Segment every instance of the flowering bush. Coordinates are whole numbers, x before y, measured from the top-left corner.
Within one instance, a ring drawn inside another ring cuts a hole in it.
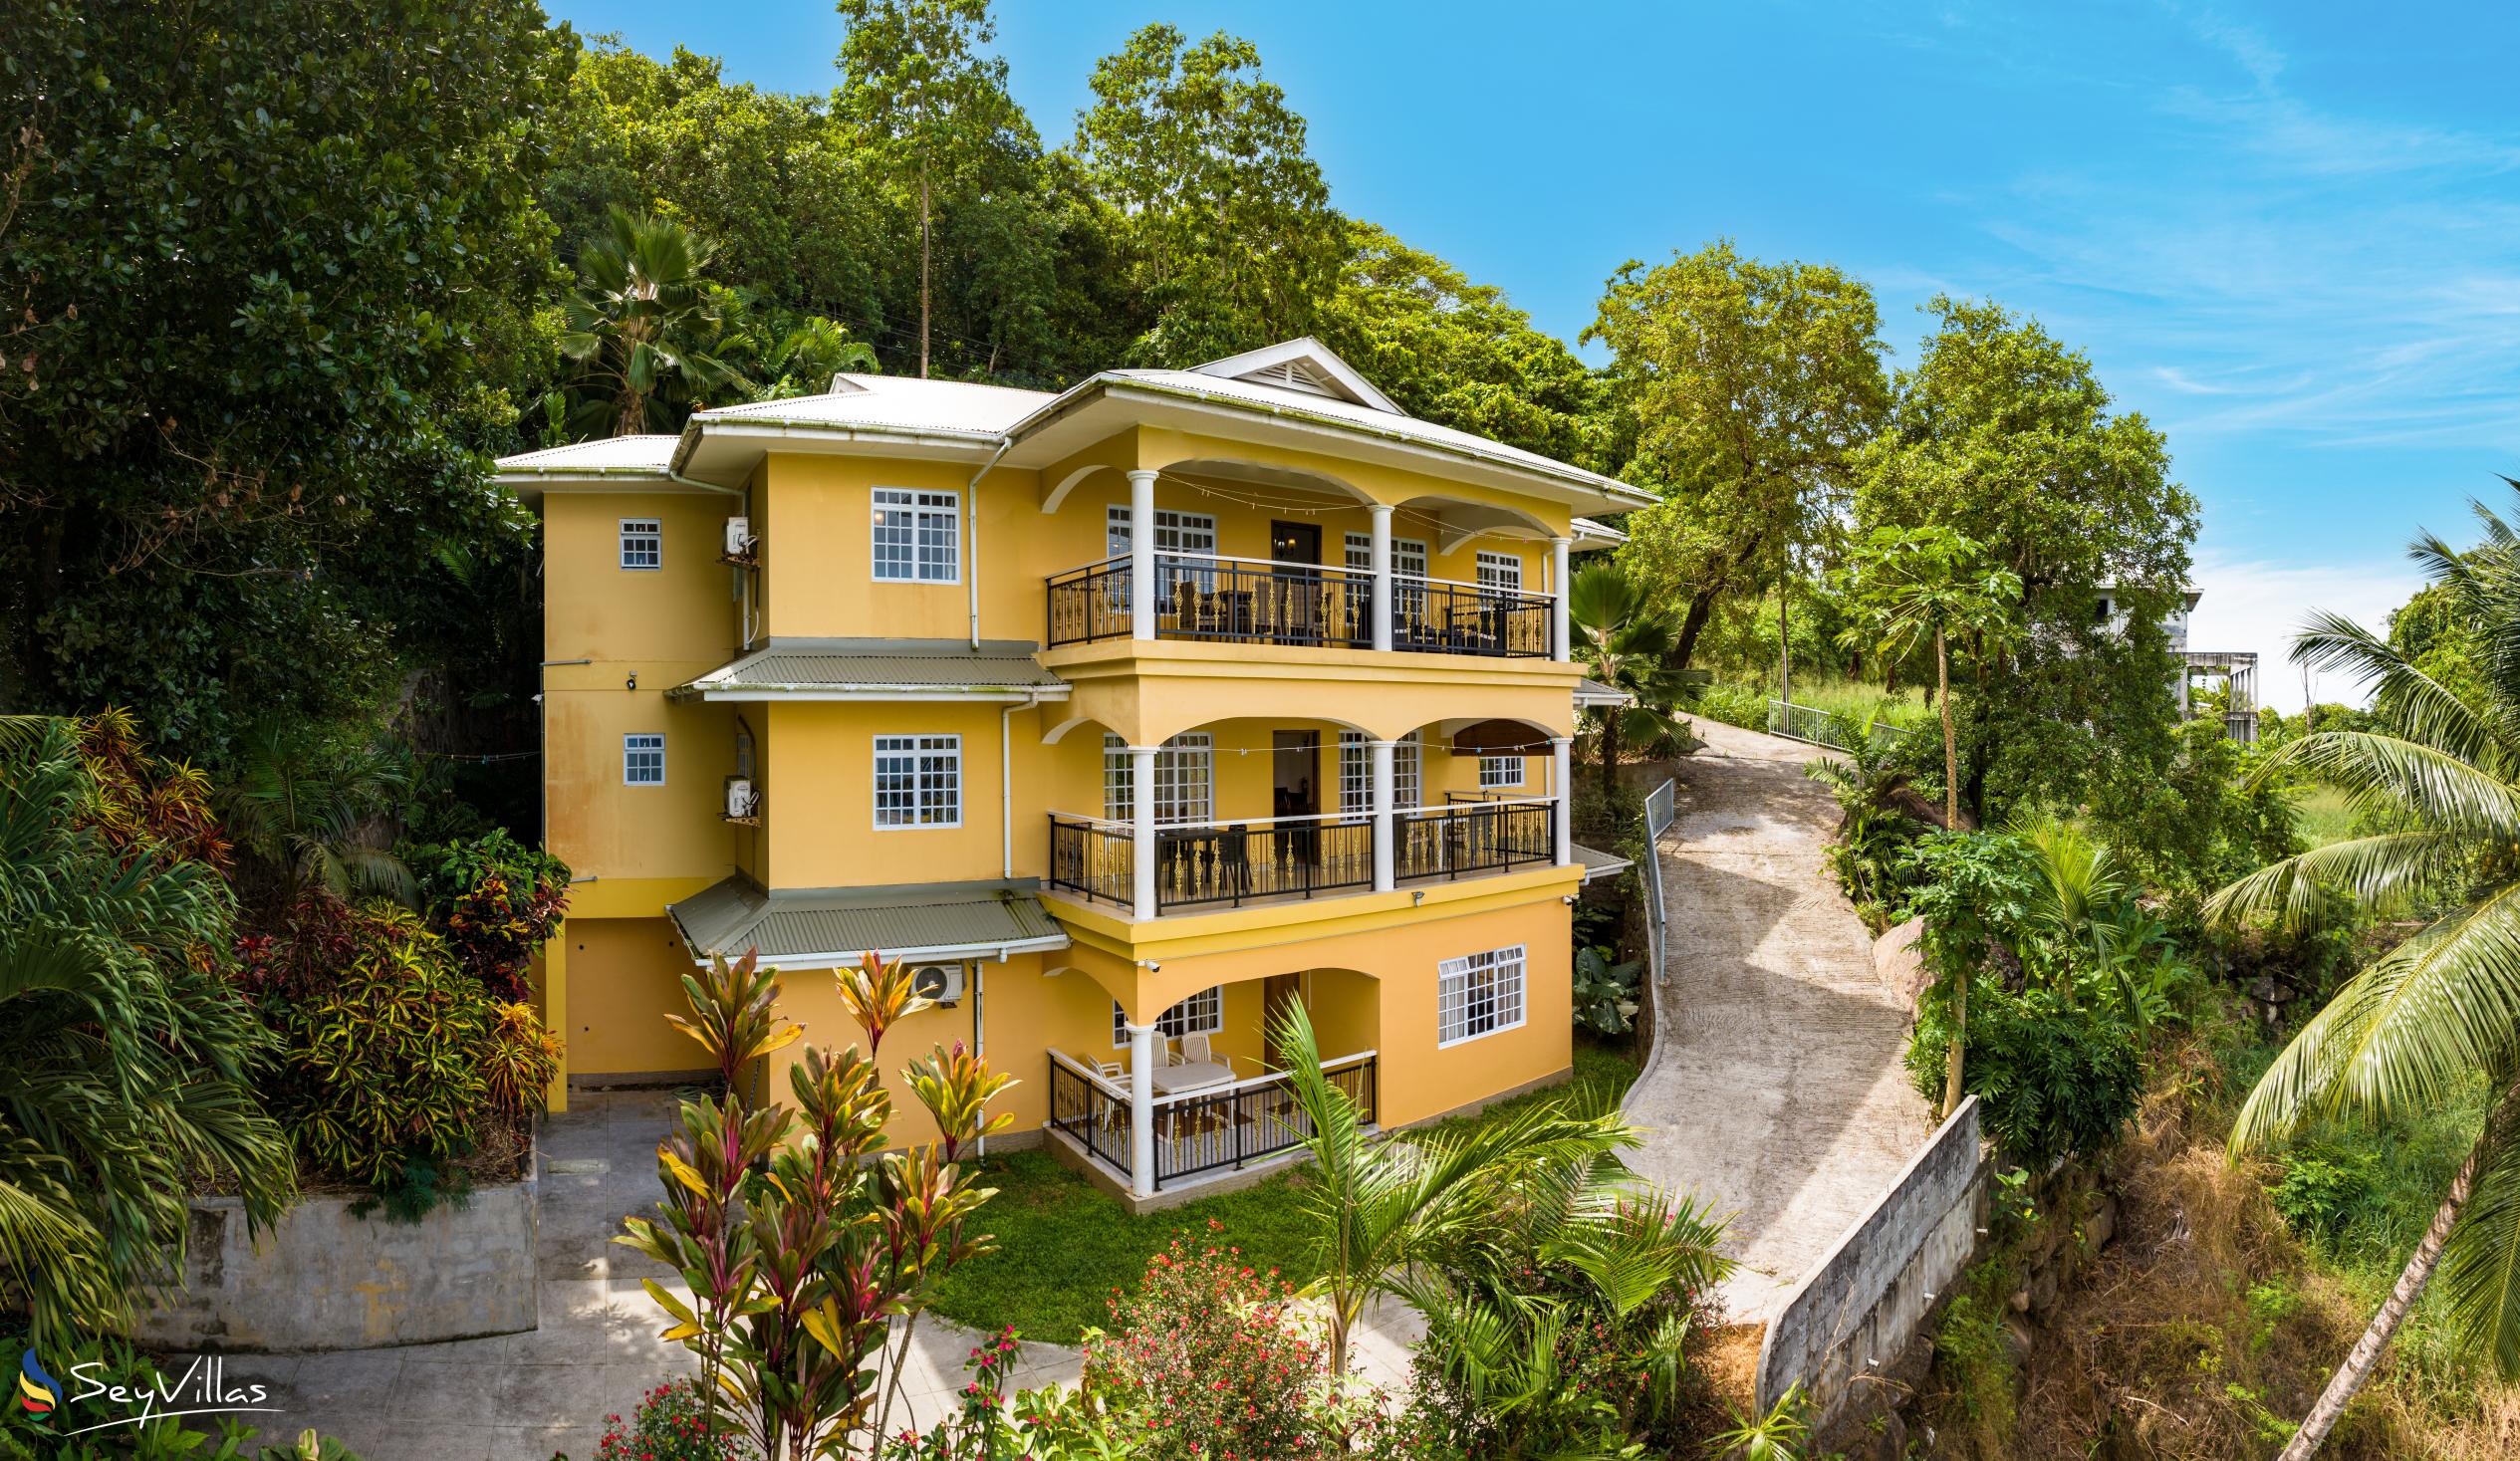
[[[734,1461],[743,1454],[735,1436],[710,1434],[708,1408],[694,1380],[682,1377],[643,1393],[633,1419],[627,1427],[619,1414],[607,1415],[607,1430],[599,1445],[597,1461]]]
[[[560,859],[517,843],[500,829],[476,840],[414,851],[414,860],[424,867],[432,920],[459,964],[499,999],[515,1002],[527,996],[530,959],[555,930],[565,909],[570,871]]]
[[[1113,1333],[1089,1336],[1085,1372],[1086,1388],[1148,1417],[1147,1447],[1140,1453],[1157,1461],[1242,1461],[1323,1457],[1339,1453],[1335,1395],[1324,1339],[1274,1270],[1257,1274],[1232,1247],[1193,1247],[1178,1234],[1165,1250],[1153,1256],[1135,1293],[1112,1299]]]

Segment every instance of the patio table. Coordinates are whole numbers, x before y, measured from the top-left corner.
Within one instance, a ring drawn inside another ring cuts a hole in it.
[[[1159,1095],[1177,1094],[1230,1083],[1232,1078],[1230,1067],[1224,1063],[1213,1061],[1154,1068],[1149,1075],[1153,1091]]]

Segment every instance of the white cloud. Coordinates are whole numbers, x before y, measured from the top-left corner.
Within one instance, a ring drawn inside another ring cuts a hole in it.
[[[2422,582],[2414,567],[2398,557],[2364,563],[2309,565],[2226,559],[2208,552],[2198,556],[2191,582],[2201,596],[2190,621],[2189,644],[2199,650],[2254,650],[2260,657],[2259,701],[2291,714],[2303,704],[2303,673],[2289,660],[2293,636],[2311,609],[2337,612],[2378,631]],[[2316,675],[2311,690],[2319,701],[2362,702],[2364,691],[2340,675]]]

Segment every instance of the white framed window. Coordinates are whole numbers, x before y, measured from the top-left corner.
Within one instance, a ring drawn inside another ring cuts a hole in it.
[[[1163,1012],[1155,1022],[1157,1034],[1165,1039],[1177,1039],[1188,1034],[1214,1034],[1222,1030],[1222,1005],[1221,986],[1212,986],[1188,997]],[[1113,1007],[1113,1044],[1115,1049],[1126,1047],[1128,1040],[1125,1010],[1115,1001]]]
[[[1523,786],[1525,778],[1525,758],[1518,755],[1483,755],[1479,758],[1478,784],[1481,789],[1516,788]]]
[[[1340,811],[1343,817],[1372,814],[1371,753],[1365,737],[1359,732],[1341,731],[1339,743]],[[1422,790],[1422,745],[1417,732],[1410,732],[1393,746],[1393,807],[1395,812],[1413,810],[1420,805]]]
[[[875,488],[873,492],[873,577],[879,582],[959,583],[959,492]]]
[[[1216,520],[1212,515],[1159,509],[1154,512],[1153,548],[1158,556],[1155,567],[1158,601],[1169,604],[1174,584],[1187,580],[1201,593],[1214,592],[1217,577],[1212,567],[1196,567],[1165,561],[1171,557],[1215,557],[1218,543]],[[1115,558],[1132,552],[1134,536],[1130,507],[1116,503],[1107,510],[1107,553]]]
[[[875,737],[875,826],[880,829],[960,827],[961,751],[959,735],[903,735]]]
[[[1423,541],[1393,538],[1391,542],[1391,570],[1393,574],[1426,575],[1427,547]],[[1348,533],[1345,537],[1345,565],[1350,571],[1371,572],[1371,536],[1366,534]]]
[[[665,784],[664,736],[659,733],[632,733],[624,736],[623,777],[625,786],[661,786]]]
[[[658,571],[661,566],[661,521],[653,518],[625,518],[619,520],[619,544],[620,566],[625,571]]]
[[[1440,961],[1438,972],[1438,1048],[1522,1026],[1525,1015],[1525,945],[1519,945]]]
[[[1159,826],[1212,821],[1213,767],[1212,733],[1187,731],[1170,738],[1158,749],[1155,760],[1155,820]],[[1121,737],[1107,733],[1104,740],[1105,817],[1109,821],[1126,822],[1134,818],[1133,778],[1127,744]]]
[[[1519,555],[1481,550],[1476,555],[1477,582],[1481,588],[1519,593],[1522,587],[1523,561]]]

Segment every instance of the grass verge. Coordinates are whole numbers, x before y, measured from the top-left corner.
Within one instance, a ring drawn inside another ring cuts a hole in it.
[[[1087,1328],[1104,1324],[1112,1294],[1135,1283],[1149,1260],[1180,1230],[1238,1247],[1248,1264],[1301,1285],[1313,1276],[1310,1254],[1313,1225],[1303,1206],[1304,1174],[1300,1167],[1244,1190],[1200,1199],[1163,1212],[1134,1218],[1044,1150],[992,1156],[982,1166],[986,1182],[997,1189],[980,1218],[997,1239],[997,1251],[954,1268],[936,1292],[935,1312],[958,1323],[987,1331],[1012,1324],[1026,1339],[1076,1344]],[[1623,1050],[1578,1038],[1571,1083],[1499,1102],[1476,1114],[1446,1118],[1438,1129],[1481,1122],[1573,1090],[1588,1101],[1615,1102],[1637,1076],[1636,1059]]]

